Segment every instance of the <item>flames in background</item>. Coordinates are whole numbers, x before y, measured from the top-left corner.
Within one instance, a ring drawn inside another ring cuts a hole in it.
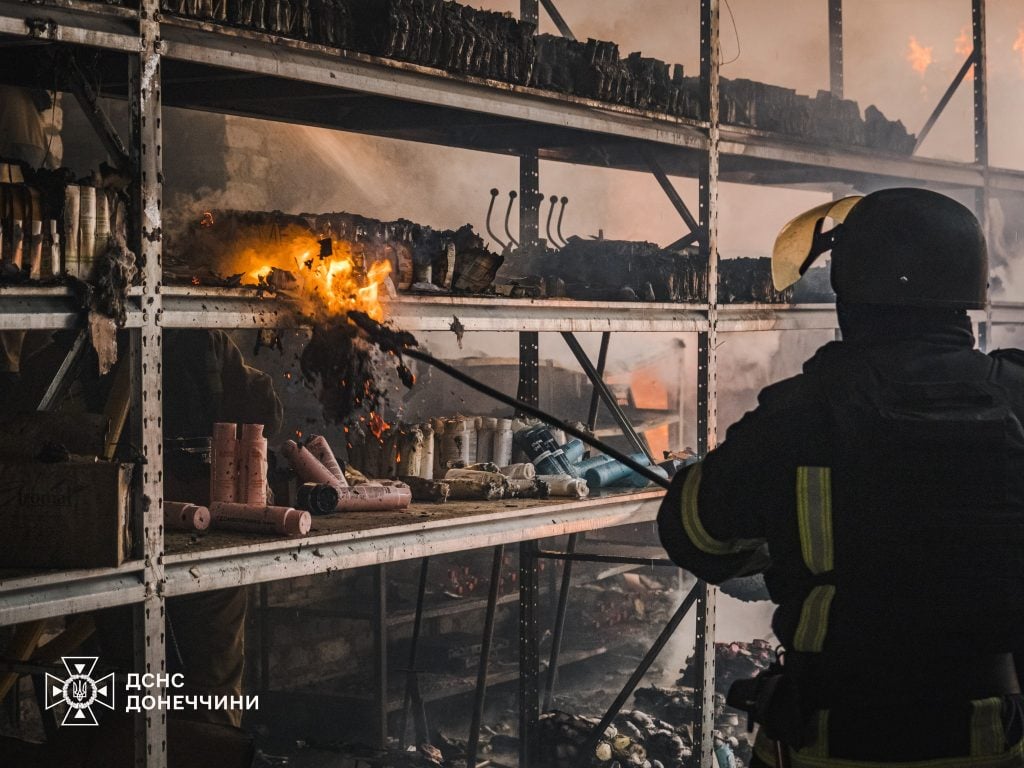
[[[926,73],[933,60],[933,47],[927,46],[922,46],[918,41],[916,37],[912,35],[909,40],[908,48],[906,58],[914,70],[923,77]]]
[[[905,57],[911,68],[923,78],[934,61],[934,46],[923,45],[918,39],[916,35],[910,35]],[[973,36],[969,26],[964,26],[953,42],[953,49],[959,63],[973,52]],[[1012,51],[1020,58],[1021,74],[1024,75],[1024,23],[1020,23],[1018,27],[1016,39],[1012,42]],[[975,77],[973,66],[966,75],[966,79],[971,80]]]

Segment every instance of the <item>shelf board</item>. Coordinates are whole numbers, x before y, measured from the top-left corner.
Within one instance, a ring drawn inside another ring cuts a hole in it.
[[[496,502],[451,502],[444,504],[414,504],[407,511],[351,513],[315,518],[312,534],[302,538],[270,538],[259,535],[215,531],[199,537],[177,532],[166,533],[166,595],[171,596],[341,570],[550,537],[602,528],[654,521],[663,490],[636,490],[602,495],[583,500],[507,500]]]
[[[83,324],[86,312],[81,308],[81,303],[67,286],[18,285],[0,287],[0,330],[14,329],[35,330],[54,330],[77,327]]]
[[[513,154],[538,139],[543,153],[591,154],[593,163],[604,164],[584,138],[606,137],[613,141],[626,139],[701,151],[708,147],[706,123],[493,80],[454,74],[438,69],[261,33],[166,15],[161,24],[164,49],[163,95],[165,104],[256,116],[402,138]],[[247,73],[251,78],[231,78],[232,87],[223,86],[225,73]],[[641,162],[634,149],[629,147],[629,163]],[[550,129],[542,135],[530,129],[533,124]],[[421,105],[421,110],[406,110],[408,105]],[[452,110],[462,115],[452,120]],[[391,107],[402,104],[401,113]]]
[[[495,297],[404,295],[386,302],[387,318],[398,327],[411,332],[451,331],[456,318],[465,331],[616,332],[698,332],[708,330],[708,305],[659,303],[575,301],[570,299],[507,299]],[[255,288],[220,288],[163,285],[160,325],[165,328],[293,328],[303,325],[295,304],[288,299],[259,294]],[[72,290],[66,286],[0,286],[0,329],[55,330],[82,326],[86,316]],[[838,326],[834,304],[721,304],[716,307],[719,332],[836,330]],[[993,325],[1024,325],[1024,302],[997,301],[992,304]],[[126,328],[140,327],[143,321],[142,298],[138,287],[130,290]],[[984,312],[971,312],[976,321],[984,321]]]
[[[7,35],[21,39],[82,45],[127,53],[138,53],[140,49],[137,24],[138,15],[136,11],[98,2],[83,2],[79,0],[50,0],[27,2],[15,2],[0,0],[0,36]]]
[[[706,305],[645,302],[613,302],[579,301],[568,299],[513,299],[437,296],[415,296],[403,295],[385,305],[387,313],[397,326],[410,331],[451,331],[455,320],[467,331],[562,331],[585,332],[620,331],[649,332],[693,332],[707,330]]]
[[[117,568],[82,569],[66,571],[50,571],[0,570],[0,626],[61,616],[140,602],[145,598],[142,561],[131,561]]]
[[[456,319],[465,331],[571,331],[575,332],[624,331],[660,331],[693,332],[707,329],[706,306],[697,304],[577,301],[566,299],[506,299],[493,297],[437,296],[405,294],[385,302],[387,316],[396,326],[412,332],[451,331]],[[225,288],[177,286],[162,286],[163,306],[160,324],[167,328],[203,328],[295,327],[301,324],[294,312],[296,305],[286,300],[258,294],[254,288]]]
[[[902,183],[914,182],[957,187],[980,187],[984,182],[983,167],[973,164],[924,158],[864,148],[822,145],[796,137],[784,136],[737,126],[721,126],[721,174],[723,179],[740,183],[776,183],[782,185],[808,186],[821,185],[837,189],[845,187],[862,190]],[[1001,171],[1001,178],[1024,192],[1024,172]]]
[[[721,332],[742,332],[796,330],[832,330],[838,328],[835,304],[724,304],[717,307],[718,320],[717,329]]]
[[[639,171],[649,170],[640,148],[656,149],[661,164],[669,175],[695,176],[709,144],[707,123],[525,86],[449,73],[443,70],[212,23],[168,16],[161,17],[162,101],[166,105],[256,117],[489,152],[515,154],[535,146],[543,159]],[[958,188],[978,188],[987,181],[994,191],[1024,192],[1024,171],[903,155],[857,147],[843,147],[737,126],[721,126],[721,180],[735,183],[768,184],[833,191],[862,190],[909,183]],[[139,50],[134,10],[77,0],[51,0],[30,4],[0,0],[0,34],[85,45],[133,53]],[[104,71],[104,94],[125,96],[128,83],[117,66]],[[52,26],[33,29],[27,21],[53,21]]]

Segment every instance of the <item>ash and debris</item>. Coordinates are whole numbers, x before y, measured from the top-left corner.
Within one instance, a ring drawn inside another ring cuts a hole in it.
[[[479,10],[458,3],[439,0],[340,0],[312,4],[306,0],[216,2],[210,0],[188,3],[177,0],[161,0],[162,11],[361,52],[454,73],[536,88],[691,119],[703,119],[700,77],[686,75],[681,64],[673,65],[635,52],[622,56],[617,43],[592,39],[576,41],[558,35],[536,34],[536,25],[499,12]],[[874,105],[863,111],[856,101],[837,98],[823,89],[812,97],[791,89],[749,80],[721,78],[722,122],[836,144],[866,147],[910,155],[916,140],[899,121],[888,120]]]
[[[360,414],[368,414],[370,419],[379,418],[391,407],[387,373],[388,364],[393,364],[398,379],[407,388],[412,388],[415,379],[400,357],[400,351],[409,345],[415,346],[416,340],[411,334],[393,330],[373,321],[363,313],[353,312],[346,315],[324,317],[314,324],[310,340],[301,352],[299,364],[302,375],[313,389],[323,408],[324,415],[330,422],[344,424],[359,420]],[[372,430],[379,440],[387,424]]]

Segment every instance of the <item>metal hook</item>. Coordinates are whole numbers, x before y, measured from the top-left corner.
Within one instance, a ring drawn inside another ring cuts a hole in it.
[[[491,218],[496,198],[499,194],[499,190],[496,188],[491,188],[490,193],[491,197],[488,209],[486,223],[486,228],[489,235],[500,245],[503,250],[507,248],[508,244],[504,242],[492,231],[491,224]]]
[[[549,200],[551,204],[549,210],[546,223],[546,231],[548,242],[556,248],[560,247],[559,243],[553,238],[551,228],[552,219],[555,205],[558,201],[558,195],[552,195]]]
[[[506,233],[512,243],[517,247],[519,246],[519,242],[514,238],[510,231],[509,226],[510,216],[514,202],[518,195],[516,191],[513,190],[509,192],[509,201],[504,224]]]
[[[562,241],[562,248],[569,243],[562,233],[562,223],[566,206],[569,201],[568,197],[563,196],[560,201],[561,203],[561,207],[557,223],[557,230],[558,236]]]

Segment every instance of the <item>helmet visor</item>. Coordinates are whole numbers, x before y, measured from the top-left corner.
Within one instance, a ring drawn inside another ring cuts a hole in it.
[[[859,195],[846,197],[817,206],[795,217],[782,228],[775,241],[772,256],[772,276],[775,289],[781,291],[797,282],[819,255],[829,247],[816,248],[816,240],[821,233],[821,229],[825,219],[831,219],[837,224],[842,223],[851,210],[864,197]]]

